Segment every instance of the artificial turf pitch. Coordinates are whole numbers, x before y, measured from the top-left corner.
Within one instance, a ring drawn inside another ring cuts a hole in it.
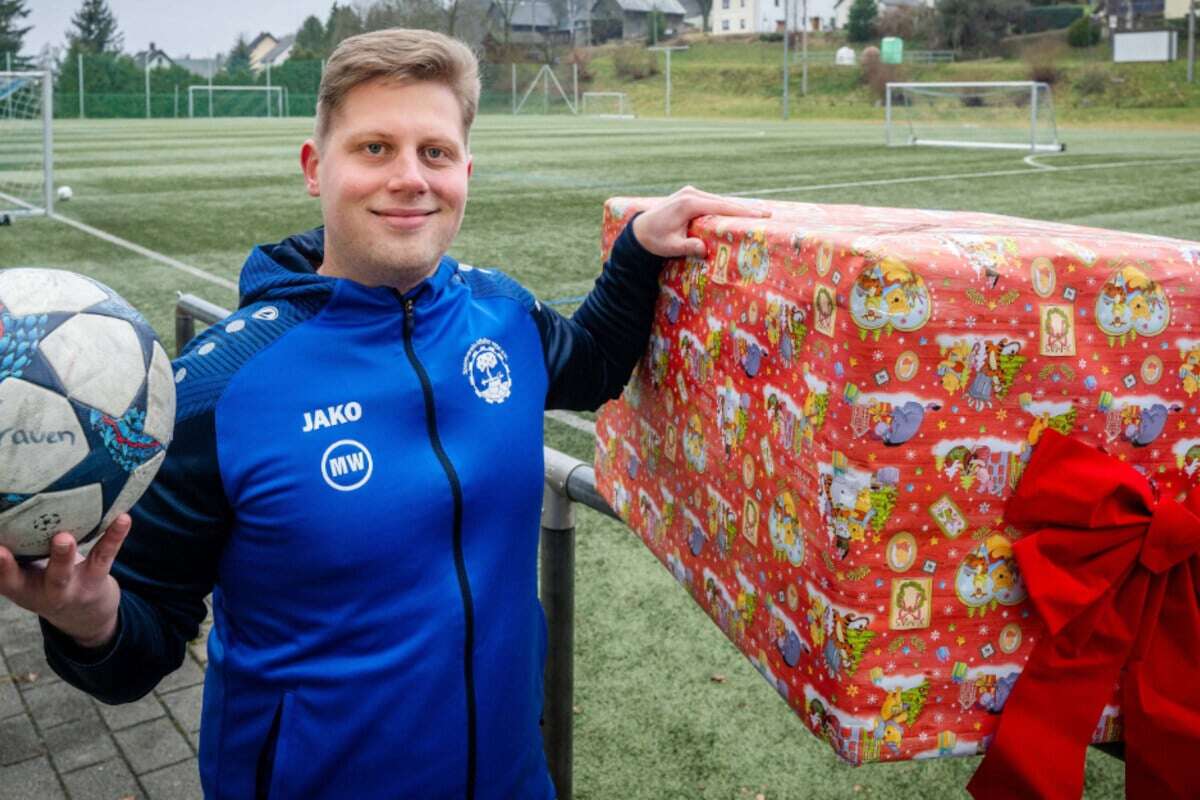
[[[475,164],[465,222],[451,254],[469,264],[503,268],[547,301],[583,295],[599,270],[599,233],[603,200],[613,195],[662,195],[688,183],[713,192],[780,200],[985,211],[1200,240],[1200,137],[1178,128],[1061,129],[1068,152],[1027,162],[1024,155],[1006,151],[885,148],[880,124],[614,120],[485,116],[477,122],[471,141]],[[579,798],[749,798],[962,797],[976,758],[849,768],[818,741],[633,535],[612,521],[584,509],[578,516],[576,664],[575,796]],[[75,197],[59,213],[232,282],[249,248],[319,224],[319,205],[305,193],[297,157],[311,120],[59,121],[55,127],[55,182],[72,186]],[[237,300],[225,287],[167,266],[52,219],[20,219],[0,232],[0,267],[41,266],[81,271],[112,286],[143,312],[174,351],[173,310],[177,291],[192,293],[228,308]],[[1122,764],[1094,752],[1087,767],[1087,798],[1121,797]],[[586,434],[548,420],[546,443],[589,461],[593,448]]]

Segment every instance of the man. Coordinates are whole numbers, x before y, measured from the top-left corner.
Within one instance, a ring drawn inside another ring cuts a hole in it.
[[[479,92],[476,61],[463,45],[436,33],[392,30],[347,39],[330,58],[320,91],[315,134],[300,150],[307,191],[321,200],[325,227],[252,251],[242,271],[240,310],[199,337],[175,366],[178,397],[175,438],[154,484],[129,518],[118,520],[84,560],[68,534],[57,535],[45,570],[18,568],[10,554],[0,551],[0,592],[42,616],[49,662],[63,678],[108,702],[132,702],[178,666],[205,613],[204,599],[211,591],[213,618],[202,718],[200,768],[206,796],[225,798],[552,798],[539,732],[545,633],[535,585],[544,408],[593,408],[619,393],[646,344],[663,257],[703,253],[703,243],[687,236],[687,222],[698,214],[758,214],[742,206],[686,188],[636,219],[620,238],[597,284],[572,321],[560,317],[503,274],[461,266],[445,254],[460,227],[472,164],[467,142]]]

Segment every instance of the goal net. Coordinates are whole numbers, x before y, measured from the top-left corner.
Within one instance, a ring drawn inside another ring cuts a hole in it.
[[[924,145],[971,148],[999,148],[1040,152],[1058,152],[1066,148],[1058,139],[1050,85],[1040,82],[956,82],[952,83],[888,83],[886,91],[886,135],[888,145]]]
[[[516,91],[514,95],[513,114],[530,113],[538,114],[577,113],[575,99],[577,91],[577,85],[574,74],[564,74],[562,80],[549,65],[541,65],[532,79],[526,84],[515,68],[513,74],[514,88],[526,87],[518,103]]]
[[[619,92],[584,92],[581,97],[581,113],[585,115],[628,119],[634,117],[627,93]]]
[[[0,71],[0,215],[17,216],[53,213],[52,133],[51,129],[52,101],[50,76],[48,72],[22,72]]]
[[[279,86],[237,86],[200,84],[188,86],[188,117],[283,117],[285,108],[284,88]]]

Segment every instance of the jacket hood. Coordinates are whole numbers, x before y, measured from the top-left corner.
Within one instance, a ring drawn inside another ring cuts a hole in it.
[[[239,308],[264,300],[291,299],[331,293],[338,279],[317,274],[317,270],[323,261],[324,249],[324,227],[319,227],[309,231],[291,236],[276,244],[259,245],[252,250],[242,269],[239,282]]]
[[[324,227],[317,228],[291,236],[278,243],[259,245],[252,250],[242,269],[239,282],[239,308],[267,300],[280,300],[321,299],[329,296],[343,279],[316,273],[324,258]],[[404,296],[425,291],[440,292],[458,271],[459,265],[453,258],[444,255],[433,273]],[[370,293],[392,293],[387,287],[361,287],[362,291]]]

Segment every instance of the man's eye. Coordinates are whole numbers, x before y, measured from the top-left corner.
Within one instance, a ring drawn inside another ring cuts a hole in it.
[[[365,148],[368,153],[372,155],[379,155],[383,154],[385,147],[380,143],[374,142],[366,145]]]
[[[426,154],[430,159],[437,160],[443,159],[447,156],[447,152],[443,148],[437,147],[428,147],[426,150]]]

